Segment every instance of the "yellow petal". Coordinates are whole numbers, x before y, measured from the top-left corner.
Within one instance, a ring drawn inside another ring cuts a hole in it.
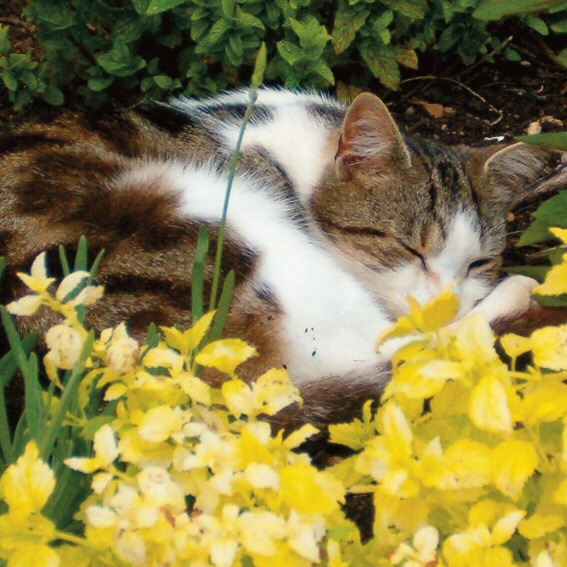
[[[203,366],[212,367],[235,378],[236,376],[235,372],[237,367],[249,358],[257,355],[257,351],[245,342],[239,339],[224,339],[207,344],[198,354],[195,359],[198,364]]]
[[[564,259],[562,264],[553,266],[546,276],[544,283],[539,285],[534,288],[533,293],[540,295],[550,296],[561,295],[567,293],[567,261]]]
[[[493,449],[492,464],[495,485],[502,493],[508,496],[513,500],[517,500],[521,495],[525,484],[528,479],[534,472],[538,464],[538,456],[536,451],[532,444],[525,441],[517,440],[503,441]]]
[[[36,312],[38,308],[43,304],[43,298],[39,295],[26,295],[18,300],[10,303],[7,305],[7,309],[11,314],[16,315],[23,316],[27,316],[31,315]]]
[[[499,339],[501,344],[507,354],[512,358],[516,358],[521,355],[531,350],[531,342],[529,338],[523,337],[512,333],[501,336]]]
[[[535,363],[540,367],[547,368],[553,370],[567,370],[567,325],[552,327],[546,327],[536,330],[531,336],[532,349]]]
[[[89,272],[85,271],[76,271],[66,276],[59,285],[56,294],[56,299],[62,303],[68,295],[72,292],[89,276]]]
[[[515,532],[518,525],[525,515],[527,513],[522,510],[516,510],[508,513],[497,521],[492,531],[492,539],[495,544],[499,545],[509,540]]]
[[[511,432],[513,425],[507,397],[505,389],[496,377],[492,376],[485,376],[479,383],[472,392],[469,404],[469,415],[474,424],[481,429],[494,432]]]

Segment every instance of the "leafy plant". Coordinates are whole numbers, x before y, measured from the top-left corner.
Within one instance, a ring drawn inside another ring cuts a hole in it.
[[[565,262],[567,250],[567,243],[561,241],[554,229],[567,229],[567,188],[547,200],[539,206],[537,210],[532,213],[534,219],[518,240],[518,246],[526,246],[541,243],[557,243],[550,247],[547,253],[549,264],[545,265],[526,267],[514,267],[511,271],[532,276],[542,281],[550,270],[555,270]],[[555,149],[567,152],[567,132],[560,132],[516,137],[517,140],[549,149]],[[538,294],[536,289],[535,297],[540,304],[550,307],[567,307],[567,294]]]
[[[189,95],[208,95],[239,84],[248,76],[261,42],[265,41],[267,49],[266,79],[272,82],[295,87],[330,88],[340,78],[342,83],[368,88],[376,80],[395,90],[401,79],[401,68],[417,69],[420,54],[432,50],[443,53],[456,52],[466,64],[500,49],[508,59],[519,60],[521,56],[509,46],[501,49],[501,39],[491,22],[502,17],[514,16],[541,34],[564,33],[567,28],[566,2],[548,0],[534,3],[516,1],[502,2],[464,0],[338,0],[335,6],[321,0],[279,0],[268,3],[252,0],[125,0],[115,2],[81,0],[31,0],[26,13],[29,21],[33,23],[42,52],[40,60],[33,59],[27,54],[9,54],[5,36],[0,43],[5,62],[0,71],[11,101],[20,107],[36,94],[55,104],[63,102],[61,91],[74,91],[87,102],[98,103],[118,94],[130,93],[157,99],[174,92]],[[565,55],[561,51],[556,58],[561,62]]]

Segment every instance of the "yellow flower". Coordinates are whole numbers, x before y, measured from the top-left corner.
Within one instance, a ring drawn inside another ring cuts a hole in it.
[[[518,500],[522,493],[525,484],[528,479],[535,471],[538,464],[538,456],[536,451],[532,444],[525,441],[517,440],[509,440],[499,444],[493,449],[492,462],[492,471],[496,487],[504,494],[508,496],[513,500]]]
[[[209,343],[198,353],[195,359],[197,364],[208,367],[212,367],[236,379],[236,368],[250,357],[257,355],[257,351],[242,340],[238,339],[224,339]]]
[[[0,479],[0,492],[9,507],[11,518],[23,518],[33,513],[41,511],[55,487],[55,477],[49,466],[39,458],[39,452],[35,441],[31,441],[27,445],[23,454],[16,463],[8,467]]]
[[[168,345],[177,350],[184,356],[190,356],[194,349],[198,347],[202,341],[212,322],[216,311],[212,311],[202,316],[190,329],[182,332],[174,328],[168,327],[161,327]]]
[[[75,457],[66,459],[64,464],[73,469],[86,473],[90,473],[101,469],[105,470],[115,461],[119,453],[114,431],[110,425],[106,424],[98,429],[94,436],[94,448],[95,456],[91,458]]]
[[[464,531],[450,536],[443,545],[443,554],[451,567],[484,567],[488,566],[513,567],[514,563],[512,553],[509,549],[503,546],[513,535],[525,512],[503,504],[499,504],[493,501],[485,500],[473,507],[469,514],[470,528]]]
[[[409,314],[398,319],[395,325],[380,336],[378,342],[379,347],[387,340],[398,337],[406,336],[417,332],[422,334],[435,331],[449,324],[456,317],[459,307],[459,302],[458,297],[452,290],[446,290],[423,307],[414,297],[408,296],[408,301],[410,309]]]
[[[22,280],[29,289],[40,294],[46,291],[49,286],[55,281],[55,278],[51,278],[47,276],[46,263],[45,261],[46,257],[46,253],[44,252],[37,256],[32,265],[30,275],[23,273],[18,273],[18,277]]]
[[[135,369],[137,365],[140,352],[139,344],[127,334],[126,324],[122,323],[113,330],[109,345],[107,349],[107,357],[108,367],[114,372],[119,375],[125,374]]]
[[[540,367],[555,370],[567,370],[567,324],[555,327],[546,327],[535,331],[531,336],[531,344],[535,363]]]
[[[553,266],[546,276],[544,283],[536,287],[533,291],[535,294],[551,296],[560,295],[567,293],[567,255],[564,255],[561,264]],[[567,244],[567,229],[550,228],[550,232]]]
[[[84,342],[81,333],[68,323],[63,323],[51,327],[46,334],[45,339],[49,351],[44,358],[46,365],[51,365],[64,370],[71,370],[80,357]]]
[[[439,542],[439,535],[437,529],[432,526],[424,526],[417,531],[414,536],[412,541],[412,545],[405,543],[400,544],[389,557],[392,564],[397,565],[403,562],[404,567],[428,567],[437,563],[437,550]]]
[[[469,415],[474,424],[481,429],[493,432],[497,432],[508,433],[512,431],[513,423],[508,401],[508,397],[505,389],[497,377],[488,375],[482,378],[472,391],[469,404]]]

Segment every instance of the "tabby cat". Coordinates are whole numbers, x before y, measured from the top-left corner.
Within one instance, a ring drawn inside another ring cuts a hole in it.
[[[546,159],[539,150],[520,144],[479,149],[450,147],[402,134],[383,103],[374,95],[362,94],[348,108],[336,100],[319,94],[262,88],[243,142],[243,149],[232,191],[223,268],[237,270],[237,287],[226,334],[240,336],[258,347],[260,356],[246,364],[243,372],[251,377],[267,367],[285,365],[307,398],[310,415],[322,417],[380,389],[388,377],[388,359],[392,349],[375,353],[377,336],[408,308],[409,293],[423,303],[453,284],[461,299],[461,315],[473,309],[483,311],[491,322],[527,308],[532,280],[517,275],[496,283],[497,270],[505,243],[505,215],[541,171]],[[63,114],[49,123],[29,124],[6,131],[0,138],[0,251],[9,264],[3,285],[4,302],[24,293],[15,272],[27,270],[34,256],[47,249],[51,273],[57,269],[57,247],[62,244],[71,249],[84,233],[92,250],[107,250],[98,278],[106,287],[106,297],[92,310],[90,324],[102,329],[126,319],[134,336],[143,335],[149,323],[184,326],[190,324],[191,271],[198,228],[205,223],[215,236],[221,215],[230,161],[247,101],[247,92],[238,91],[204,100],[179,99],[168,104],[106,114]],[[34,318],[21,320],[22,330],[49,327],[53,316],[41,310]],[[204,270],[211,279],[212,261]]]

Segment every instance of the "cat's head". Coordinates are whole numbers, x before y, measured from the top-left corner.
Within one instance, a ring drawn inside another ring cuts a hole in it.
[[[403,136],[385,106],[377,97],[364,93],[356,99],[347,112],[339,139],[334,171],[325,178],[313,195],[313,209],[323,227],[341,251],[343,260],[368,284],[394,317],[407,312],[409,293],[423,303],[453,284],[461,299],[461,312],[466,312],[488,293],[496,276],[506,239],[505,222],[507,213],[525,194],[526,187],[540,175],[546,160],[542,151],[523,144],[477,149],[463,146],[449,147],[437,143]]]

